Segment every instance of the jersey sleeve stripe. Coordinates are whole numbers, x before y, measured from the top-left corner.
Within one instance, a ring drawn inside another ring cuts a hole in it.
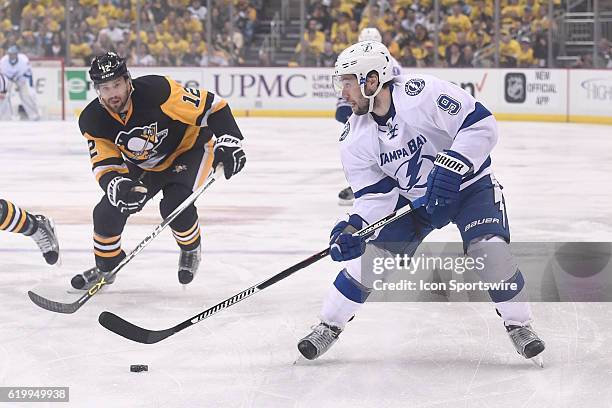
[[[388,193],[398,186],[397,181],[393,178],[388,176],[374,184],[363,188],[358,191],[354,193],[356,199],[366,194],[384,194]]]
[[[207,114],[209,111],[212,105],[215,95],[209,92],[207,92],[205,101],[205,105],[203,111],[198,116],[196,120],[196,124],[201,127],[203,123],[206,123],[204,118],[208,116]]]
[[[489,116],[491,116],[491,112],[483,106],[480,102],[476,102],[474,110],[469,114],[467,116],[462,124],[458,130],[457,133],[463,129],[467,128],[471,126],[481,120]]]
[[[123,164],[119,166],[115,165],[103,166],[98,166],[93,168],[93,172],[95,177],[99,183],[100,179],[103,175],[113,171],[121,174],[125,174],[129,173],[129,171],[126,165],[124,164]]]

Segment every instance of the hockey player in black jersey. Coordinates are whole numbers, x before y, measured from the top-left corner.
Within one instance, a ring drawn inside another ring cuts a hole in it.
[[[184,87],[168,77],[148,75],[132,79],[123,58],[112,52],[93,58],[89,74],[99,97],[89,103],[80,116],[79,121],[80,130],[88,142],[93,173],[105,194],[93,210],[94,232],[94,250],[97,269],[75,276],[72,281],[73,288],[84,289],[113,270],[126,255],[121,248],[121,235],[128,217],[141,210],[147,201],[161,190],[164,194],[160,204],[161,217],[165,218],[206,180],[211,171],[219,164],[223,165],[225,178],[229,179],[244,168],[246,159],[241,143],[243,138],[227,102],[218,96],[205,90]],[[201,257],[201,238],[197,211],[193,203],[169,225],[180,249],[178,278],[181,284],[189,284],[198,270]]]

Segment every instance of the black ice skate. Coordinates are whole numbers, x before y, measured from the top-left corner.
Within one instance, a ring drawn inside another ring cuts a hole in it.
[[[109,278],[109,273],[104,273],[100,271],[96,266],[80,274],[75,275],[71,280],[71,284],[74,289],[87,290],[103,276],[105,276],[107,284],[113,283],[115,279],[115,276]]]
[[[55,230],[53,220],[42,215],[33,215],[37,222],[37,229],[31,236],[34,240],[40,249],[46,262],[50,265],[53,265],[57,263],[59,259],[59,244]]]
[[[86,271],[80,274],[75,275],[71,280],[71,284],[73,288],[81,290],[87,290],[102,277],[104,277],[107,284],[112,284],[115,280],[116,274],[111,276],[111,273],[126,256],[125,252],[122,249],[119,255],[108,259],[103,259],[99,258],[96,260],[97,266]]]
[[[346,188],[340,191],[338,195],[339,201],[339,205],[346,206],[350,206],[353,204],[354,200],[354,194],[351,188],[352,187],[346,187]]]
[[[310,360],[314,360],[326,352],[337,340],[342,331],[339,327],[333,326],[323,322],[313,327],[313,331],[298,342],[298,349],[304,357]]]
[[[540,339],[531,326],[528,324],[523,326],[512,325],[505,326],[509,336],[514,346],[518,353],[527,359],[529,359],[540,367],[543,367],[543,360],[540,354],[545,348],[545,343]]]
[[[178,276],[179,282],[184,285],[189,284],[193,279],[198,270],[201,259],[201,248],[199,244],[198,247],[194,249],[189,251],[181,250],[179,261],[179,265]]]

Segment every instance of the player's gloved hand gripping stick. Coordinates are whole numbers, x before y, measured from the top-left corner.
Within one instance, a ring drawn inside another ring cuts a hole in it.
[[[204,183],[173,211],[170,215],[154,228],[153,232],[142,240],[111,272],[110,276],[114,276],[168,226],[171,222],[196,200],[215,180],[215,172],[211,173]],[[53,301],[37,294],[32,291],[28,291],[29,298],[37,305],[47,310],[59,313],[71,314],[75,312],[101,289],[108,282],[103,276],[84,294],[77,300],[71,303],[65,303]],[[134,210],[137,205],[128,209],[126,205],[126,211]],[[219,169],[223,174],[223,168]],[[139,184],[136,181],[131,183]]]
[[[108,311],[102,312],[99,316],[99,323],[104,327],[113,332],[133,341],[146,344],[156,343],[221,311],[282,280],[300,270],[326,257],[331,252],[329,247],[257,284],[248,288],[225,300],[168,329],[160,330],[148,330],[135,325]],[[363,240],[377,230],[391,223],[409,213],[415,208],[408,205],[399,209],[374,223],[355,232],[352,236],[359,237]]]

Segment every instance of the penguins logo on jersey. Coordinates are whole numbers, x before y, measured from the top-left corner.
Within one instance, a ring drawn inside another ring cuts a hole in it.
[[[143,127],[134,127],[128,132],[121,131],[117,137],[115,143],[126,157],[133,160],[141,161],[145,161],[149,159],[157,153],[157,147],[161,144],[168,133],[167,129],[158,132],[156,121],[150,125]]]
[[[348,135],[350,131],[350,125],[347,121],[344,127],[343,131],[339,139],[339,141],[343,141]]]
[[[425,85],[425,81],[419,78],[413,78],[408,81],[405,85],[405,91],[407,95],[411,96],[415,96],[419,94],[423,89]]]

